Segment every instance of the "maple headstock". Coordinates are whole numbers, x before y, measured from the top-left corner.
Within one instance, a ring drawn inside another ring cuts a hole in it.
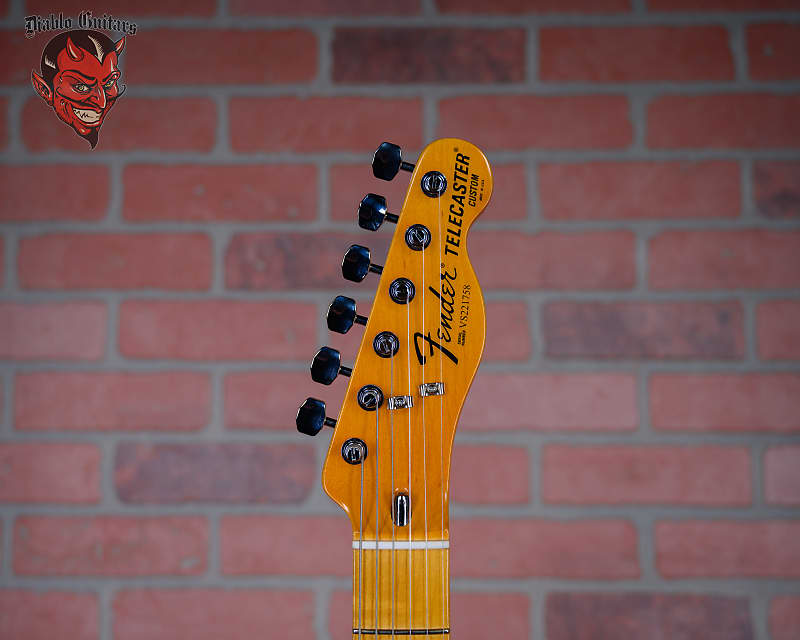
[[[392,241],[382,269],[357,245],[351,247],[343,264],[344,276],[356,280],[371,277],[370,270],[381,277],[368,319],[356,314],[353,301],[339,295],[330,306],[328,324],[333,330],[349,329],[354,323],[366,325],[352,370],[341,366],[338,355],[321,350],[311,367],[316,380],[328,385],[339,372],[350,376],[340,414],[335,425],[322,476],[324,489],[350,516],[355,537],[388,540],[394,533],[408,539],[444,539],[448,537],[448,482],[452,443],[459,414],[480,361],[485,337],[484,304],[480,288],[467,253],[467,231],[488,202],[492,191],[492,172],[482,151],[467,141],[451,138],[434,141],[423,150],[415,166],[401,161],[399,148],[386,142],[377,150],[372,168],[376,176],[391,180],[400,168],[412,173],[403,207],[396,215],[388,213],[383,197],[370,193],[359,208],[359,225],[373,231],[386,222],[394,222]],[[307,402],[298,414],[298,430],[314,433],[335,422],[324,415],[324,407]]]

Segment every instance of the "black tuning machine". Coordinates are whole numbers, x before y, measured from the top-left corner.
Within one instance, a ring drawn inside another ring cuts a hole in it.
[[[398,216],[387,211],[387,205],[385,197],[377,194],[369,193],[362,200],[358,208],[358,223],[361,228],[372,231],[376,231],[382,224],[384,220],[396,224],[398,220]]]
[[[391,181],[397,174],[399,170],[409,171],[413,171],[414,165],[410,163],[402,161],[401,154],[401,150],[399,146],[388,142],[383,142],[375,152],[372,163],[372,168],[374,176],[384,180]]]
[[[329,330],[342,334],[346,334],[355,323],[362,325],[366,325],[367,321],[367,317],[356,314],[356,302],[351,298],[339,295],[335,297],[329,307],[326,318]]]
[[[301,433],[312,436],[316,435],[321,431],[324,426],[335,427],[336,423],[334,419],[325,416],[325,410],[326,406],[324,401],[309,397],[299,408],[297,413],[296,422],[297,430]]]
[[[340,351],[324,346],[317,353],[314,357],[310,367],[312,380],[321,384],[330,385],[340,373],[348,377],[352,374],[352,369],[341,365]]]
[[[382,273],[383,267],[379,265],[372,264],[370,260],[370,250],[366,247],[354,244],[346,251],[342,264],[342,274],[345,279],[355,282],[362,282],[370,271],[378,274]]]

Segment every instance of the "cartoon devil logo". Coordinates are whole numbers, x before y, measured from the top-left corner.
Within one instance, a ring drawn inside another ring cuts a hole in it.
[[[123,91],[118,86],[121,73],[118,67],[118,59],[125,45],[124,37],[115,43],[107,36],[95,30],[72,30],[59,34],[50,40],[43,51],[41,62],[41,75],[32,70],[32,83],[35,90],[55,112],[58,117],[75,130],[77,134],[88,140],[92,148],[96,147],[100,127],[109,111]]]

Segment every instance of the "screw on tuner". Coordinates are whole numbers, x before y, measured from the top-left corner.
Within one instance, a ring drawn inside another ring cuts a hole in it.
[[[330,386],[339,374],[350,377],[353,369],[342,365],[339,351],[326,346],[321,348],[313,358],[310,368],[312,381]],[[416,168],[414,164],[403,161],[400,146],[384,141],[375,152],[372,162],[373,174],[380,179],[392,180],[400,170],[411,172]],[[363,229],[375,231],[385,222],[397,224],[399,216],[388,211],[385,197],[369,192],[361,201],[358,207],[358,224]],[[343,334],[348,332],[354,324],[367,325],[367,317],[356,314],[356,302],[351,298],[341,295],[335,297],[328,308],[326,319],[329,330]],[[343,278],[355,282],[362,282],[370,272],[381,275],[383,267],[371,262],[370,249],[354,243],[348,249],[344,256],[341,267]],[[308,435],[316,435],[325,426],[335,427],[336,420],[325,416],[325,402],[309,397],[298,410],[296,421],[298,431]],[[366,411],[374,411],[382,405],[384,400],[382,391],[374,385],[367,385],[358,390],[358,404]],[[399,304],[406,304],[414,298],[414,284],[404,278],[398,278],[391,283],[389,293],[392,300]],[[384,359],[397,354],[399,343],[394,334],[385,331],[379,333],[373,342],[376,353]],[[417,229],[422,225],[414,225],[405,233],[408,246],[417,252],[429,244],[429,235],[425,236],[426,229]],[[350,448],[342,452],[347,462],[357,465],[366,455],[366,448],[360,449],[364,442],[350,439]]]

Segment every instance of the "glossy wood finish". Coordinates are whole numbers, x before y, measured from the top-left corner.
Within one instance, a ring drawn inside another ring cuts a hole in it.
[[[467,257],[466,236],[471,225],[488,203],[492,190],[492,174],[485,156],[472,144],[455,138],[434,141],[423,151],[415,166],[376,294],[323,469],[323,489],[349,514],[355,540],[448,540],[448,484],[452,443],[460,411],[480,360],[485,338],[484,304],[477,278]],[[408,589],[412,592],[411,623],[416,629],[428,622],[418,616],[428,595],[427,611],[438,611],[432,619],[440,626],[447,619],[447,577],[442,575],[441,560],[446,552],[435,550],[410,552],[395,551],[412,565],[396,572],[395,603],[387,586],[393,583],[384,571],[391,568],[390,551],[379,552],[379,612],[394,610],[408,619]],[[374,623],[375,600],[374,551],[362,552],[373,556],[360,570],[356,561],[354,581],[356,595],[360,571],[372,564],[371,587],[363,581],[362,616],[368,609]],[[348,438],[359,438],[367,444],[368,452],[364,465],[348,465],[341,455],[342,446]],[[366,411],[357,404],[358,389],[367,384],[379,386],[386,399],[377,411]],[[391,516],[392,500],[399,491],[409,496],[411,505],[410,526],[394,526]],[[388,294],[391,282],[400,277],[409,278],[415,285],[415,298],[408,304],[396,304]],[[373,340],[380,331],[392,331],[401,345],[394,358],[380,358],[373,348]],[[423,224],[431,232],[431,244],[423,251],[413,251],[405,241],[406,230],[413,224]],[[447,179],[447,188],[441,197],[428,197],[420,187],[424,174],[439,170]],[[414,403],[411,409],[388,410],[388,396],[411,395]],[[420,397],[420,384],[444,381],[445,395]],[[444,588],[430,589],[431,582],[444,583]],[[439,559],[438,570],[431,564],[432,556]],[[382,613],[378,613],[382,624],[387,623]],[[405,562],[394,562],[396,570]]]

